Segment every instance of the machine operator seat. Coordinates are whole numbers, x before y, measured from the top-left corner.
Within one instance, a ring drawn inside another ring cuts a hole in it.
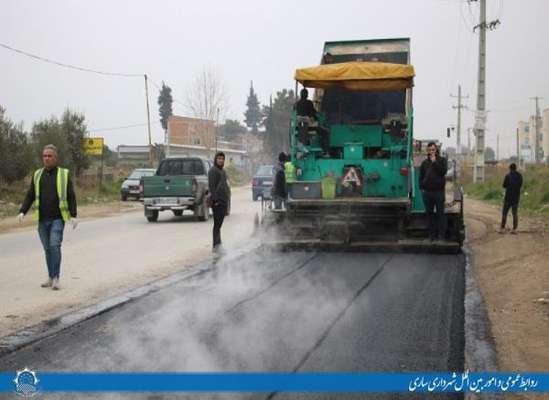
[[[316,129],[318,126],[318,122],[311,118],[307,116],[297,116],[297,137],[300,142],[305,145],[309,147],[311,136],[317,133]]]

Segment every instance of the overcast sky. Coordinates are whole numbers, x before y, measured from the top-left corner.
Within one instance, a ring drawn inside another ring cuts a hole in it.
[[[229,117],[242,120],[251,79],[261,102],[268,102],[269,95],[282,88],[292,88],[294,68],[318,64],[324,41],[408,37],[412,44],[411,58],[416,70],[414,101],[416,137],[437,138],[455,146],[455,139],[445,140],[446,127],[456,124],[455,101],[449,94],[457,94],[457,85],[461,82],[464,95],[471,95],[465,104],[475,109],[478,53],[478,36],[471,31],[478,20],[478,5],[464,0],[306,1],[104,1],[46,1],[2,0],[0,19],[0,42],[51,59],[84,67],[114,72],[148,74],[157,84],[164,80],[173,90],[174,98],[182,102],[196,74],[206,65],[216,69],[225,81],[230,99]],[[96,135],[105,137],[107,145],[146,143],[147,137],[146,126],[109,131],[101,129],[147,122],[143,78],[108,77],[63,68],[34,60],[0,48],[0,104],[6,108],[9,117],[30,129],[33,122],[54,115],[59,116],[66,107],[85,113],[89,129]],[[517,121],[528,117],[535,108],[531,96],[543,96],[542,106],[549,106],[549,0],[488,0],[488,20],[500,19],[501,23],[496,30],[487,32],[487,106],[489,110],[487,143],[495,149],[496,133],[500,132],[500,150],[502,156],[514,153],[514,138]],[[157,90],[150,86],[151,120],[158,121]],[[472,126],[472,112],[465,110],[463,119],[464,133],[463,144],[467,143],[466,128]],[[157,122],[153,127],[153,141],[162,142],[163,133]],[[184,115],[185,109],[178,103],[174,103],[174,113]]]

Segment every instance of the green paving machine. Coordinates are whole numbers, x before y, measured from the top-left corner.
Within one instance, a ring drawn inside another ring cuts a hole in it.
[[[289,248],[314,248],[322,250],[432,252],[451,253],[460,251],[464,237],[462,189],[456,187],[447,189],[445,213],[446,225],[446,240],[434,242],[428,241],[428,222],[418,182],[419,166],[425,155],[421,153],[422,143],[414,139],[412,102],[414,69],[410,62],[410,39],[383,39],[375,40],[325,42],[320,65],[295,70],[296,94],[300,85],[314,92],[313,99],[317,113],[315,118],[300,116],[294,111],[291,119],[289,145],[290,165],[294,178],[287,179],[288,197],[284,210],[266,209],[261,220],[265,233],[264,240]]]

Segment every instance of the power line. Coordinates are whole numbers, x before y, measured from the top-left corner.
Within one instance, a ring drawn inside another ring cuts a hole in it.
[[[143,74],[130,74],[126,73],[110,72],[92,69],[73,65],[53,60],[30,53],[10,46],[0,42],[0,47],[34,59],[40,61],[71,69],[92,73],[109,76],[132,77],[143,77]]]
[[[137,127],[147,126],[148,124],[146,121],[145,123],[141,123],[129,125],[112,127],[104,128],[99,128],[89,129],[87,132],[89,133],[102,132],[120,130],[132,128]],[[160,119],[156,121],[155,121],[150,122],[156,124],[160,123]]]
[[[183,109],[187,108],[187,106],[175,98],[174,98],[172,94],[172,100],[173,102],[178,104],[183,107],[185,108]],[[161,87],[153,80],[152,80],[149,75],[149,79],[153,85],[154,86],[156,87],[159,92],[161,91]],[[164,84],[164,81],[163,82]]]

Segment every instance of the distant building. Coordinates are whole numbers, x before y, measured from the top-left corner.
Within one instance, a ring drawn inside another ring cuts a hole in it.
[[[534,139],[530,127],[530,122],[522,121],[518,121],[518,129],[520,158],[522,162],[530,163],[534,161],[533,154],[533,141]]]
[[[536,136],[536,117],[532,114],[527,121],[519,121],[518,126],[519,145],[521,162],[531,163],[535,162]],[[541,114],[541,117],[539,123],[539,150],[541,154],[540,158],[542,161],[549,162],[549,109],[545,109]]]
[[[185,156],[194,156],[212,159],[217,151],[221,151],[225,153],[227,164],[231,164],[242,169],[249,169],[249,157],[248,152],[242,144],[238,143],[221,140],[216,137],[216,129],[214,121],[212,121],[174,115],[169,117],[166,148],[166,157]]]
[[[544,155],[544,159],[546,163],[549,163],[549,109],[545,109],[542,114],[542,123],[541,132],[542,138],[541,136],[542,147]]]
[[[167,140],[169,144],[200,146],[207,148],[215,147],[215,137],[216,129],[214,121],[171,115],[168,120],[168,125]]]
[[[143,162],[148,163],[149,159],[149,145],[117,145],[118,158],[120,162]]]

